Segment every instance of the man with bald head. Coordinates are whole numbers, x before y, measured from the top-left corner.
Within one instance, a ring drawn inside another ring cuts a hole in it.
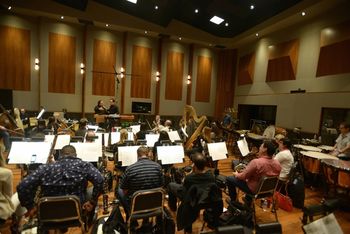
[[[87,211],[91,211],[97,202],[98,196],[102,193],[103,185],[103,177],[101,174],[91,163],[83,161],[79,158],[77,158],[76,150],[72,145],[67,145],[62,148],[60,158],[55,163],[43,165],[23,179],[17,187],[20,202],[22,206],[26,207],[29,212],[35,207],[34,200],[38,187],[41,187],[42,196],[54,196],[75,195],[79,197],[83,208],[87,209]],[[92,198],[88,200],[86,194],[88,182],[92,182],[93,186]]]

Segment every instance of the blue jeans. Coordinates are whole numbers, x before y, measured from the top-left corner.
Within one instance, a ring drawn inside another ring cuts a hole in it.
[[[236,201],[237,199],[237,193],[236,188],[238,188],[247,194],[247,193],[252,194],[252,193],[247,184],[246,181],[242,180],[239,179],[233,176],[230,176],[226,178],[226,182],[228,187],[230,199],[233,201]],[[245,197],[247,205],[250,205],[252,199],[248,196]]]

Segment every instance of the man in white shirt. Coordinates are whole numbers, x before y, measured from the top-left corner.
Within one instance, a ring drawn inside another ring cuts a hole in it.
[[[340,133],[339,137],[336,139],[336,143],[334,147],[334,152],[333,150],[332,154],[344,160],[350,160],[350,124],[349,124],[345,122],[341,123],[339,127]]]

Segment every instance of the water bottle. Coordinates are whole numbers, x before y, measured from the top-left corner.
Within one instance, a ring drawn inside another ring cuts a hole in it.
[[[263,210],[263,211],[267,211],[268,205],[268,203],[267,199],[261,199],[261,206]]]

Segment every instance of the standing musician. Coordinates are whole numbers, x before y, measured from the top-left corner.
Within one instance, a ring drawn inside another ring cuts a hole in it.
[[[108,114],[119,114],[119,110],[117,105],[116,104],[116,100],[114,98],[110,98],[109,103],[110,101],[110,105],[108,110]]]
[[[104,105],[103,101],[101,100],[100,99],[94,109],[95,114],[102,115],[103,115],[108,113],[107,109]]]
[[[84,210],[91,212],[97,202],[98,196],[102,193],[103,185],[103,178],[101,174],[91,163],[82,161],[81,159],[76,157],[76,151],[74,147],[70,145],[65,145],[61,151],[61,158],[52,164],[46,164],[41,166],[32,173],[23,179],[17,187],[17,190],[20,202],[22,206],[27,208],[28,212],[28,215],[33,216],[36,212],[34,197],[39,186],[41,187],[41,196],[54,196],[75,195],[79,197]],[[93,190],[91,198],[88,197],[87,190],[88,181],[92,182],[93,186]]]
[[[350,160],[350,124],[346,123],[347,122],[342,122],[339,127],[340,133],[339,137],[336,139],[336,143],[334,146],[334,150],[332,153],[332,155],[334,155],[344,160]]]

